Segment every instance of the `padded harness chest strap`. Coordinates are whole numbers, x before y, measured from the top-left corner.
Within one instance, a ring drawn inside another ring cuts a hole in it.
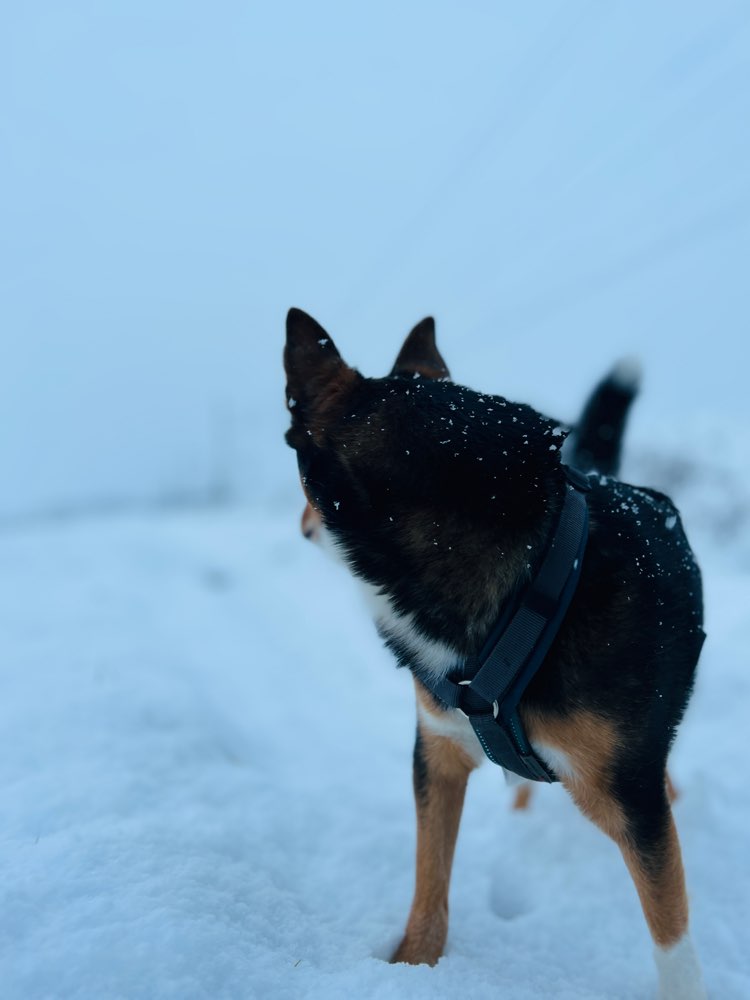
[[[557,780],[556,776],[534,752],[527,739],[518,712],[519,701],[544,659],[558,632],[577,586],[588,536],[588,510],[585,494],[590,488],[588,480],[575,470],[565,467],[567,486],[564,502],[554,534],[536,576],[515,603],[503,613],[478,658],[471,677],[466,677],[466,667],[438,680],[420,675],[419,680],[444,707],[458,709],[468,718],[487,756],[495,763],[525,778],[550,782]]]

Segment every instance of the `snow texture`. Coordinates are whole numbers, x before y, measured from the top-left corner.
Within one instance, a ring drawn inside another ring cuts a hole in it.
[[[403,927],[412,890],[414,834],[410,763],[415,711],[409,676],[395,670],[346,571],[300,537],[301,500],[291,488],[284,502],[226,510],[53,522],[0,536],[1,730],[4,750],[0,763],[4,824],[0,972],[5,1000],[51,997],[203,998],[372,997],[647,998],[657,989],[651,946],[632,884],[615,847],[579,814],[560,787],[539,788],[529,814],[512,813],[500,772],[487,764],[472,778],[456,859],[448,953],[435,969],[388,966],[384,961]],[[745,518],[727,543],[700,517],[705,501],[697,484],[680,498],[707,577],[708,637],[695,696],[673,754],[672,772],[681,793],[676,809],[690,887],[693,933],[711,995],[736,1000],[750,996],[746,933],[750,905],[747,853],[750,795],[743,768],[750,689],[747,651],[750,640],[750,539]]]
[[[626,353],[641,358],[645,378],[626,443],[625,478],[673,494],[705,574],[708,635],[696,690],[671,760],[692,909],[692,931],[710,997],[743,1000],[750,996],[750,787],[744,773],[750,700],[750,449],[747,432],[747,261],[750,255],[750,12],[743,2],[484,4],[230,4],[41,2],[5,5],[0,42],[1,110],[0,363],[0,800],[2,804],[0,995],[5,1000],[349,1000],[353,999],[645,1000],[656,995],[657,973],[636,894],[616,848],[579,814],[560,787],[539,788],[528,814],[512,813],[500,773],[486,764],[471,780],[456,858],[448,952],[435,969],[387,965],[411,903],[415,830],[410,776],[415,710],[410,681],[381,646],[351,578],[300,536],[301,497],[292,453],[283,445],[283,314],[295,304],[322,321],[346,359],[370,375],[387,372],[410,325],[428,312],[437,315],[439,346],[458,381],[535,404],[561,421],[573,421],[588,389]]]

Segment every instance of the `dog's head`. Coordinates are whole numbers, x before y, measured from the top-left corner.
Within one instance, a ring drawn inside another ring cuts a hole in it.
[[[563,487],[558,455],[563,436],[553,423],[526,406],[466,389],[448,380],[448,370],[434,342],[434,323],[427,319],[410,333],[388,377],[368,379],[345,363],[327,332],[309,316],[295,308],[288,314],[285,356],[288,407],[293,421],[286,440],[295,451],[306,496],[354,572],[385,592],[399,609],[422,617],[465,622],[474,614],[481,620],[496,613],[499,591],[528,565],[528,548],[544,530]]]
[[[411,330],[405,340],[390,372],[391,376],[421,377],[429,379],[449,379],[450,375],[448,368],[436,345],[434,318],[426,317]],[[308,500],[303,511],[301,519],[301,530],[304,537],[314,542],[321,542],[324,538],[324,529],[321,514]]]

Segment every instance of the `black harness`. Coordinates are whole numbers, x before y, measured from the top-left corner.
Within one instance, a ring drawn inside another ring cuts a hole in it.
[[[567,482],[566,494],[557,525],[537,573],[529,585],[505,607],[479,656],[438,680],[420,672],[417,677],[443,707],[457,709],[468,718],[485,752],[491,761],[527,779],[550,782],[558,780],[554,773],[534,752],[526,736],[518,712],[518,702],[539,668],[559,630],[578,583],[588,535],[588,510],[585,493],[591,490],[587,477],[564,465]]]

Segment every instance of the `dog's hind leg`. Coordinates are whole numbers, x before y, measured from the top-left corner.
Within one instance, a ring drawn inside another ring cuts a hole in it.
[[[475,764],[467,752],[450,739],[432,732],[421,721],[418,725],[414,753],[413,778],[417,817],[416,888],[405,934],[391,961],[413,964],[435,964],[442,954],[448,930],[448,895],[453,858],[468,777]]]
[[[656,775],[651,784],[640,778],[629,783],[619,782],[614,791],[604,795],[594,803],[589,790],[583,790],[573,782],[569,783],[571,793],[583,810],[617,842],[635,885],[655,947],[655,956],[659,975],[661,1000],[705,1000],[706,995],[696,954],[688,931],[688,903],[679,841],[666,791],[664,777]]]
[[[642,766],[631,760],[627,765],[622,761],[620,742],[613,724],[590,713],[580,712],[565,719],[549,720],[531,719],[528,729],[534,744],[556,753],[560,778],[582,811],[618,844],[635,885],[654,944],[662,1000],[706,1000],[700,969],[688,931],[688,903],[680,847],[668,797],[665,770],[654,765]]]
[[[655,947],[655,956],[659,975],[661,1000],[705,1000],[706,995],[698,961],[688,930],[688,903],[679,840],[669,804],[662,792],[663,800],[658,807],[644,812],[640,806],[623,804],[625,808],[623,827],[613,832],[634,882]],[[603,806],[604,812],[611,813],[617,804],[613,802]],[[597,810],[590,814],[594,819]]]
[[[660,978],[660,995],[663,1000],[704,1000],[705,996],[700,969],[688,931],[688,902],[679,841],[667,793],[665,777],[656,775],[649,787],[648,778],[636,776],[616,781],[614,791],[623,811],[625,826],[618,840],[623,856],[635,884],[655,946],[655,956]]]

